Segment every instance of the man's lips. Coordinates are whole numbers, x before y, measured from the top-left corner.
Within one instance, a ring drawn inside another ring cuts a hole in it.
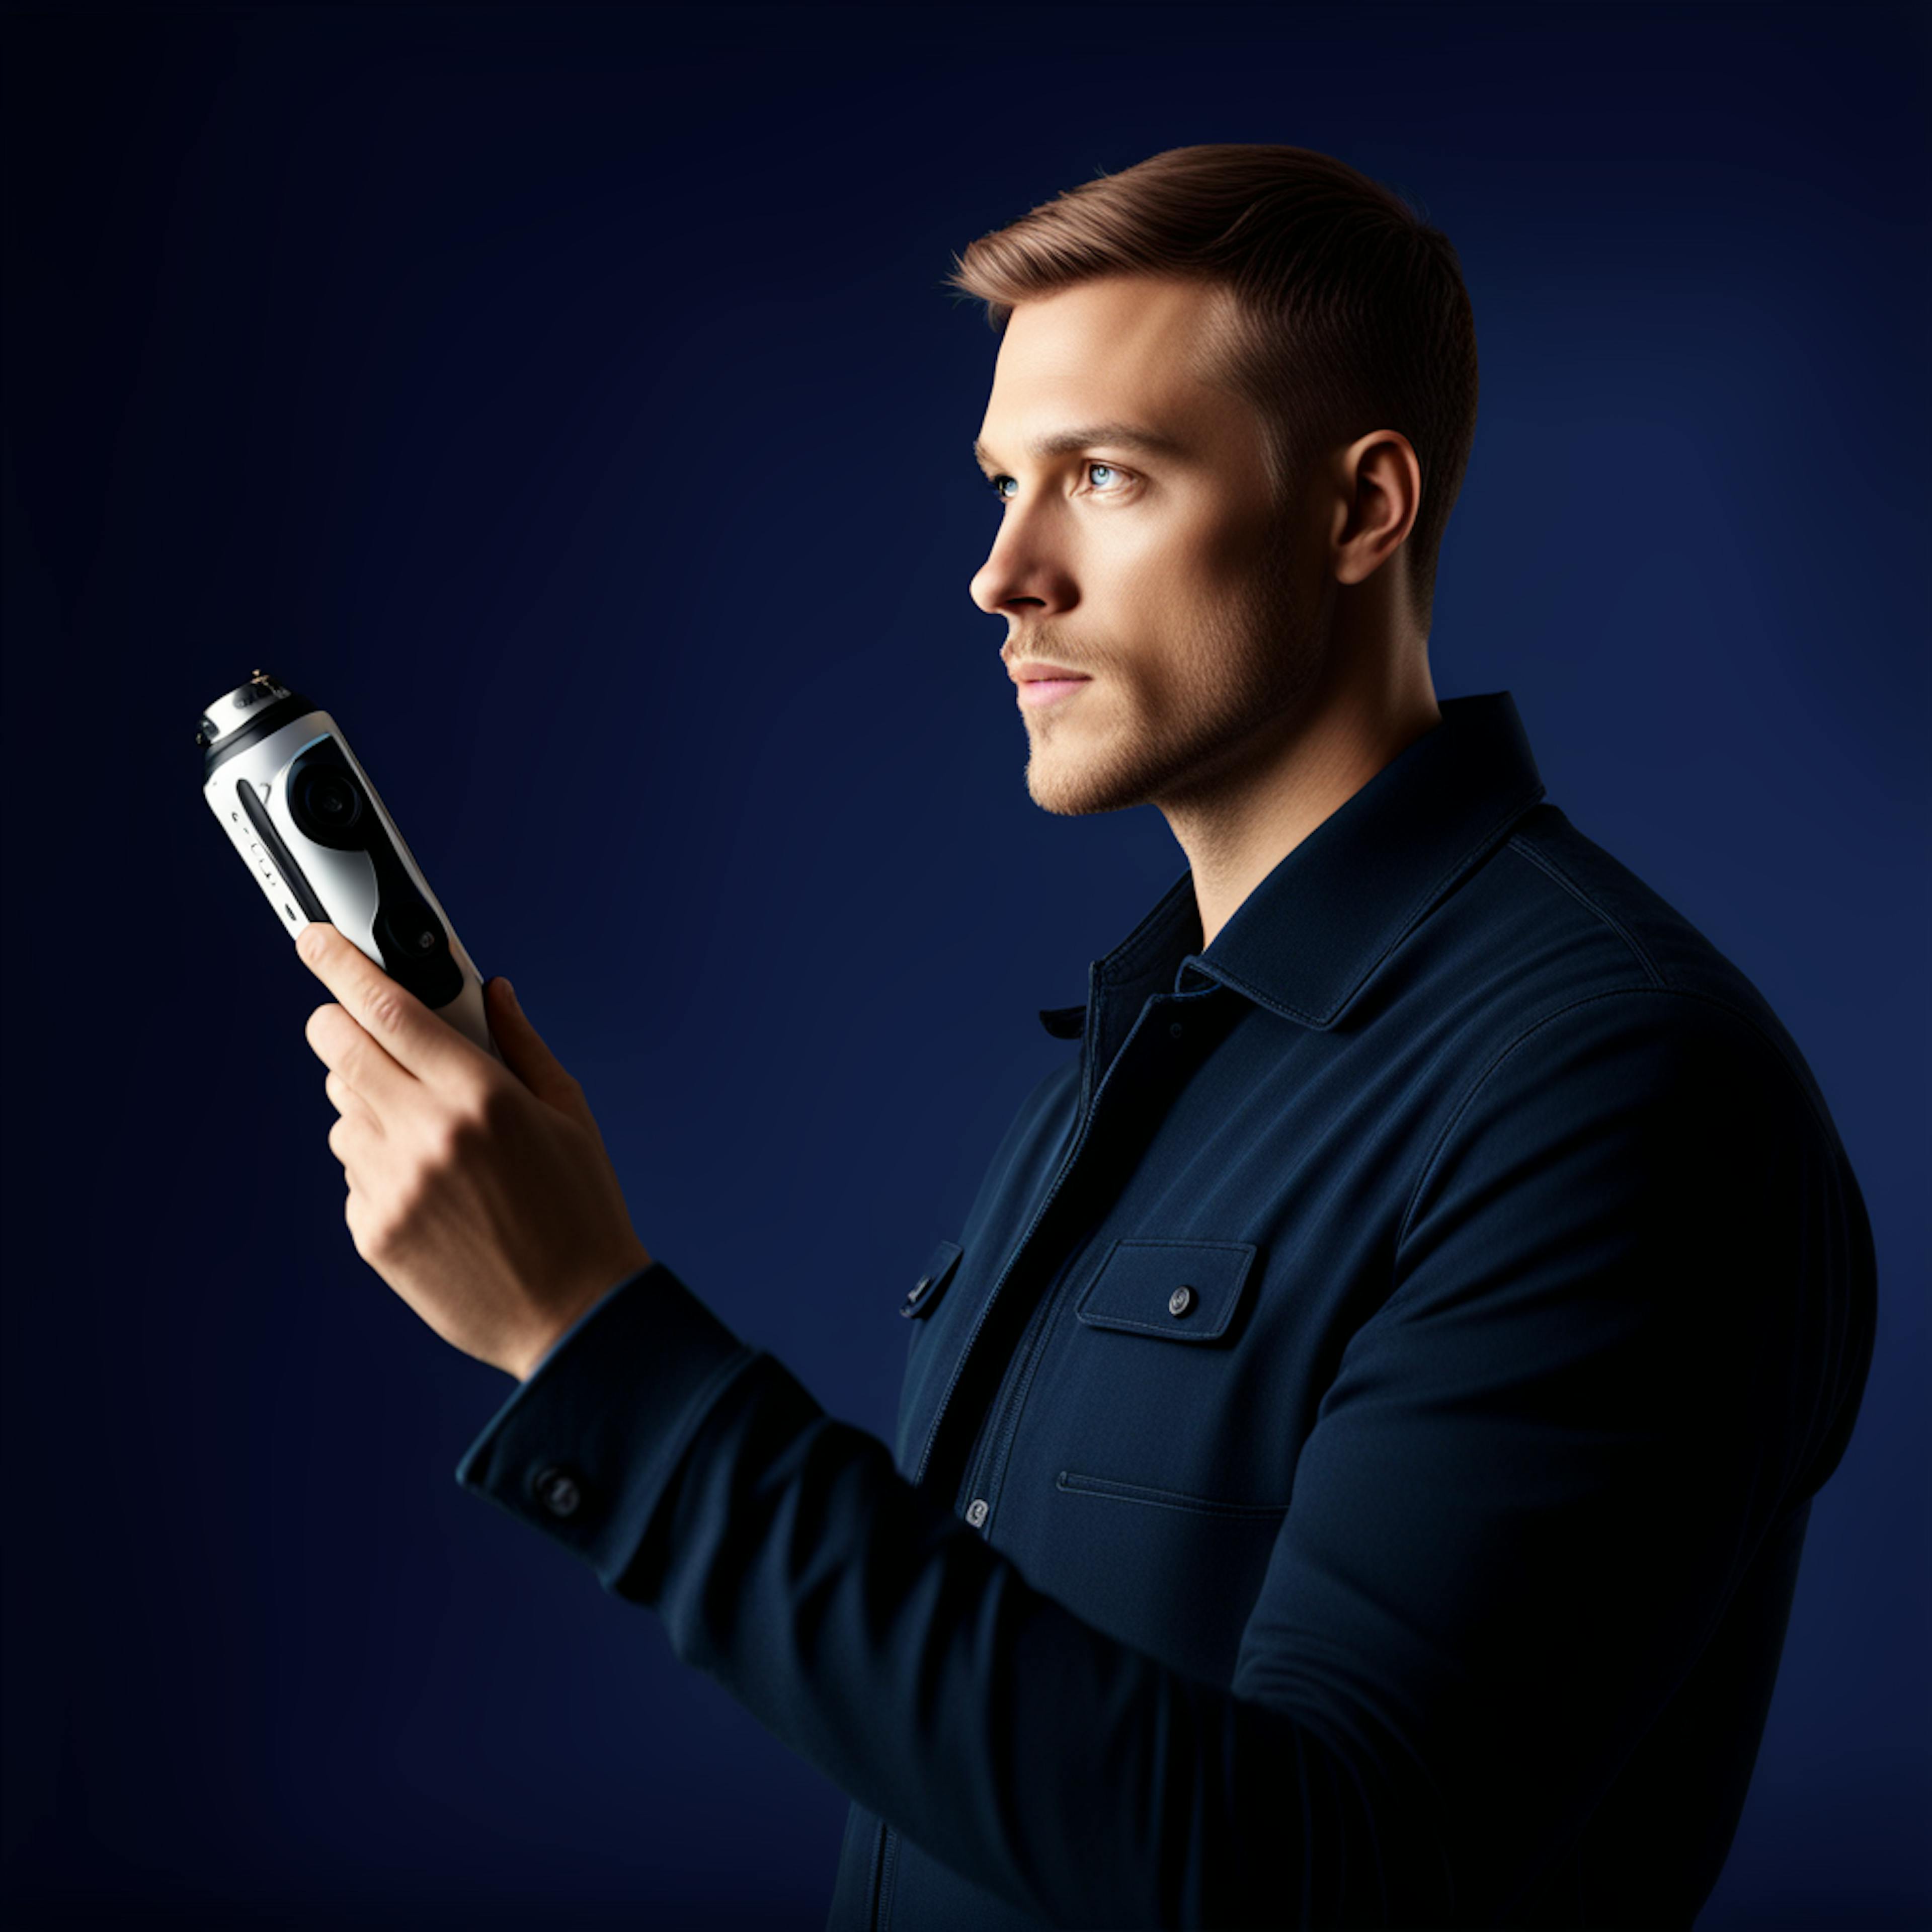
[[[1036,708],[1058,703],[1083,688],[1091,680],[1084,676],[1030,678],[1018,680],[1017,703],[1024,708]]]
[[[1018,687],[1018,704],[1024,708],[1037,708],[1060,702],[1090,680],[1089,674],[1042,660],[1027,659],[1011,665],[1009,674]]]
[[[1082,680],[1090,675],[1048,661],[1027,659],[1016,662],[1010,667],[1009,675],[1016,683],[1042,681]]]

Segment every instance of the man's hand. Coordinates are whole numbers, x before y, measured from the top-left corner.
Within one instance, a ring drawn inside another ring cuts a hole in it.
[[[345,1215],[358,1252],[436,1332],[460,1350],[524,1380],[562,1332],[606,1292],[652,1260],[632,1227],[620,1187],[580,1086],[551,1055],[500,976],[484,988],[490,1031],[509,1066],[501,1066],[380,969],[331,924],[310,923],[296,941],[300,956],[337,998],[310,1015],[304,1034],[328,1070],[325,1089],[340,1115],[327,1137],[349,1182]]]

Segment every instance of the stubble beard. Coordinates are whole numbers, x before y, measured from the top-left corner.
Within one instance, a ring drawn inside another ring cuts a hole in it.
[[[1076,816],[1118,811],[1150,802],[1177,806],[1220,782],[1296,723],[1306,697],[1321,678],[1335,601],[1334,580],[1327,580],[1314,609],[1296,597],[1285,559],[1273,556],[1246,600],[1211,607],[1185,638],[1169,642],[1157,694],[1119,684],[1102,663],[1095,698],[1125,714],[1114,720],[1041,713],[1030,728],[1026,782],[1032,801],[1050,813]],[[1052,657],[1051,627],[1038,634],[1039,655]],[[1070,714],[1090,700],[1072,699]]]

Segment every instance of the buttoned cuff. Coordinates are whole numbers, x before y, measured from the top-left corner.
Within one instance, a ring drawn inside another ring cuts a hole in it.
[[[664,1262],[657,1260],[608,1292],[567,1330],[473,1442],[454,1472],[458,1483],[547,1532],[590,1562],[607,1589],[625,1572],[688,1445],[723,1390],[759,1353],[724,1325]]]

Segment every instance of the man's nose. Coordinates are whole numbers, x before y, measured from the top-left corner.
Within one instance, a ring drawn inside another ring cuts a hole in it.
[[[986,560],[969,583],[969,593],[977,606],[990,614],[1010,614],[1035,608],[1052,615],[1070,609],[1078,599],[1074,578],[1040,520],[1009,510]]]

